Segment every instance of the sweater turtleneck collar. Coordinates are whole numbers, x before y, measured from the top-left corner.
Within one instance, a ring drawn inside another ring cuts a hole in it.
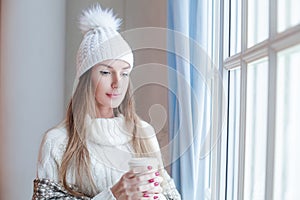
[[[126,144],[132,140],[132,135],[128,131],[127,126],[126,128],[125,118],[122,114],[120,116],[112,118],[97,118],[91,119],[91,117],[87,115],[86,119],[88,130],[88,140],[94,143],[102,145],[111,146],[123,145]]]

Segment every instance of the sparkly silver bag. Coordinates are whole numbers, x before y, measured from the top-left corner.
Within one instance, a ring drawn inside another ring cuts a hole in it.
[[[45,179],[35,179],[34,182],[34,193],[32,199],[33,200],[48,200],[52,199],[59,200],[90,200],[91,198],[83,196],[81,197],[76,197],[72,195],[60,184],[51,180]]]

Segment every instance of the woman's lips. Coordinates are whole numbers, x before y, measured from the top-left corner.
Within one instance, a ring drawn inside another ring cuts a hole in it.
[[[110,98],[116,98],[120,96],[120,94],[109,93],[105,94]]]

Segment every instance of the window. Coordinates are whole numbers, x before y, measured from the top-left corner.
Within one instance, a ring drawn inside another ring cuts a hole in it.
[[[275,143],[275,150],[274,187],[273,194],[275,200],[288,199],[300,199],[300,191],[297,186],[300,179],[300,161],[299,157],[300,151],[300,136],[299,132],[300,128],[300,108],[299,104],[300,100],[300,78],[299,80],[300,70],[299,64],[300,62],[300,45],[278,52],[277,57],[277,78],[276,97],[277,101],[276,106],[277,116],[276,114]]]
[[[227,163],[227,181],[226,185],[228,189],[226,199],[237,199],[238,177],[238,168],[239,150],[238,152],[239,141],[240,109],[240,66],[238,68],[230,71],[229,80],[230,83],[229,88],[229,100],[230,98],[228,109],[229,107],[228,114],[228,129],[233,133],[227,137],[227,156],[228,154]]]
[[[300,20],[300,16],[299,12],[300,2],[299,0],[278,0],[278,12],[277,17],[278,15],[277,27],[277,31],[280,32],[284,31],[285,30],[298,24],[299,24]]]
[[[269,19],[268,21],[269,11],[268,0],[250,0],[246,2],[248,3],[247,7],[247,14],[248,12],[247,19],[247,31],[248,29],[247,36],[247,41],[248,47],[250,47],[268,38],[269,28],[268,30]],[[237,27],[240,24],[236,24]],[[240,2],[241,5],[241,1],[237,1]]]
[[[247,69],[247,79],[246,114],[245,148],[244,190],[244,199],[247,200],[260,199],[264,199],[265,183],[266,152],[267,120],[267,112],[268,90],[268,60],[264,58],[248,64]]]
[[[226,199],[231,200],[263,200],[300,199],[300,190],[296,187],[300,177],[300,161],[299,157],[300,151],[300,77],[300,14],[299,10],[300,0],[225,0],[222,8],[224,19],[223,24],[224,30],[223,36],[224,58],[224,69],[223,73],[227,80],[223,82],[227,84],[228,93],[227,137],[222,138],[221,145],[226,147],[226,153],[221,155],[226,157],[226,162],[222,162],[219,167],[220,174],[225,173],[225,178],[219,178],[224,182],[222,190]]]

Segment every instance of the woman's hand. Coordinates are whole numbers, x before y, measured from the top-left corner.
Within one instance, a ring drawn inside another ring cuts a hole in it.
[[[159,199],[160,194],[162,191],[160,184],[163,180],[158,171],[154,171],[151,166],[147,166],[149,167],[142,167],[139,169],[135,169],[133,172],[132,170],[124,174],[121,178],[111,189],[111,190],[113,194],[117,200],[140,200]],[[142,173],[139,172],[144,172]]]

